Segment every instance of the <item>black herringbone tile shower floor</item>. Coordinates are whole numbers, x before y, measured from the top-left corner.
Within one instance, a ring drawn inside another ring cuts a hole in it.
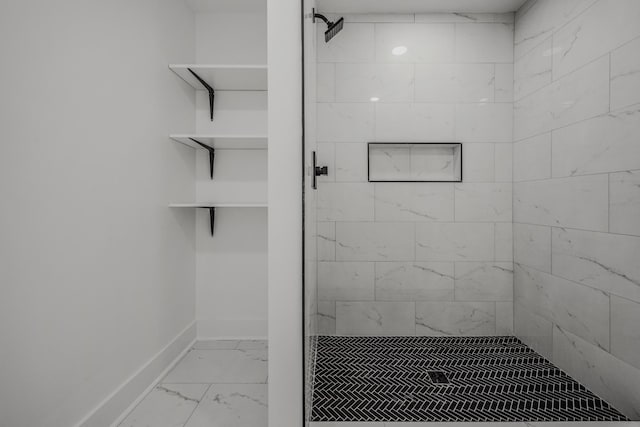
[[[353,337],[319,336],[316,343],[315,372],[312,415],[312,421],[434,421],[455,422],[562,421],[627,421],[626,417],[514,337]],[[429,375],[435,371],[445,373],[447,383],[437,383]]]

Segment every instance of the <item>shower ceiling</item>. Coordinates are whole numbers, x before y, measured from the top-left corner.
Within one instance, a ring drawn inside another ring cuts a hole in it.
[[[453,12],[468,13],[500,13],[513,12],[517,10],[524,4],[526,0],[318,0],[318,9],[322,12],[345,13],[449,13]]]

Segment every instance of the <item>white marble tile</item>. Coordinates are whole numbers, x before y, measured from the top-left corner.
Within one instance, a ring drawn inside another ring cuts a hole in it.
[[[161,382],[166,383],[267,383],[267,352],[263,350],[191,350],[168,374]]]
[[[475,63],[482,62],[505,63],[513,63],[513,45],[514,29],[512,24],[495,23],[475,24],[467,24],[461,23],[456,25],[456,60],[460,62]]]
[[[335,261],[335,222],[316,222],[317,230],[317,261]]]
[[[414,224],[410,223],[353,223],[337,222],[336,227],[336,259],[340,261],[407,261],[414,260],[415,240]]]
[[[495,91],[494,98],[495,102],[513,102],[514,98],[514,65],[510,63],[506,64],[495,64]]]
[[[374,180],[409,180],[411,177],[411,150],[410,146],[389,146],[385,145],[372,147],[369,154],[369,177]]]
[[[454,205],[454,193],[453,184],[442,183],[375,183],[375,221],[453,221]]]
[[[336,181],[341,182],[367,182],[367,143],[341,143],[336,145],[335,150],[335,173]]]
[[[564,229],[554,229],[552,236],[552,274],[636,301],[640,302],[640,263],[638,263],[638,254],[640,254],[640,237]]]
[[[486,183],[495,181],[496,162],[495,147],[498,144],[488,143],[470,143],[468,144],[463,144],[463,179],[464,183],[482,182]]]
[[[495,144],[495,182],[504,182],[513,183],[513,143],[503,143],[501,144]]]
[[[611,296],[611,353],[615,356],[637,368],[640,369],[640,332],[637,327],[640,325],[640,303],[635,302],[614,296]]]
[[[268,340],[241,340],[238,345],[237,350],[268,350]]]
[[[608,230],[608,175],[589,175],[578,177],[553,179],[542,181],[523,182],[514,184],[514,222],[604,231]]]
[[[496,335],[503,336],[514,336],[514,318],[513,301],[507,302],[496,302]]]
[[[346,23],[368,22],[373,23],[410,23],[414,22],[414,14],[388,13],[377,13],[355,14],[348,13],[350,14],[333,15],[334,19],[336,17],[343,16]]]
[[[516,264],[514,280],[514,298],[516,303],[521,304],[534,313],[545,318],[590,342],[606,350],[609,349],[609,331],[610,319],[609,296],[602,291],[578,284],[558,277]]]
[[[416,223],[416,259],[427,261],[492,261],[494,257],[494,224],[490,223]]]
[[[334,63],[317,63],[316,86],[316,101],[321,103],[328,102],[335,102],[336,84],[335,80],[336,76],[335,68],[336,68]]]
[[[455,301],[513,301],[513,263],[501,262],[455,262]]]
[[[332,335],[336,333],[336,303],[333,301],[318,301],[317,325],[318,329],[318,334],[323,335]]]
[[[441,301],[437,302],[416,302],[416,335],[443,336],[472,336],[495,335],[496,328],[495,315],[495,302],[450,302]]]
[[[537,91],[519,100],[514,105],[515,140],[520,140],[606,113],[609,111],[609,57],[603,57]]]
[[[455,110],[453,104],[390,104],[376,103],[375,108],[375,136],[377,141],[385,142],[404,141],[437,142],[448,142],[454,140],[454,120]]]
[[[515,335],[534,350],[549,360],[552,360],[553,344],[553,323],[549,320],[534,313],[526,306],[517,302],[514,303],[514,321]]]
[[[553,160],[552,171],[554,177],[621,171],[627,170],[640,169],[640,146],[637,142],[640,134],[640,104],[624,109],[599,116],[553,132]]]
[[[516,223],[513,225],[514,231],[514,257],[516,262],[523,265],[531,267],[544,272],[551,273],[551,227]]]
[[[501,13],[503,14],[486,13],[482,14],[478,13],[417,13],[415,16],[415,22],[418,23],[514,23],[514,13]]]
[[[375,31],[375,40],[376,62],[384,62],[427,63],[452,63],[454,58],[454,24],[421,24],[377,24]],[[392,54],[392,49],[399,46],[404,46],[408,49],[405,54],[398,56]]]
[[[414,94],[414,64],[398,64],[370,63],[356,64],[348,63],[340,64],[336,64],[335,81],[337,102],[371,102],[371,98],[376,98],[381,102],[412,102]]]
[[[229,350],[236,349],[240,341],[238,340],[199,340],[194,344],[193,349],[206,350]]]
[[[342,335],[415,335],[415,302],[336,302],[336,333]]]
[[[267,385],[263,384],[213,384],[207,392],[189,420],[185,427],[209,427],[213,426],[236,427],[267,427]]]
[[[577,19],[569,23],[561,29],[554,33],[553,40],[553,73],[555,78],[565,75],[617,48],[628,41],[640,36],[640,3],[635,0],[600,0],[592,7]]]
[[[621,361],[605,351],[594,346],[566,330],[555,327],[553,333],[553,360],[554,364],[582,383],[593,392],[610,403],[619,410],[632,419],[640,419],[640,374],[639,370]]]
[[[460,180],[462,156],[460,146],[442,145],[418,145],[411,146],[411,181],[439,181],[444,182]]]
[[[543,134],[515,143],[513,147],[513,176],[514,182],[534,180],[546,179],[551,177],[551,133],[548,132]]]
[[[640,171],[629,171],[620,173],[610,174],[610,232],[640,236]]]
[[[543,87],[549,85],[552,81],[552,39],[550,36],[548,39],[517,60],[514,65],[514,74],[515,80],[514,89],[515,99],[519,100],[523,97],[530,94]]]
[[[533,3],[523,14],[518,13],[516,17],[515,36],[515,53],[517,59],[552,35],[553,30],[561,27],[592,5],[596,0],[542,0]]]
[[[455,220],[462,222],[512,222],[512,184],[508,183],[464,183],[455,185]]]
[[[611,109],[614,110],[635,104],[640,103],[640,57],[637,53],[640,49],[640,37],[611,52]]]
[[[513,223],[496,223],[494,232],[495,240],[495,261],[504,261],[513,262]]]
[[[157,386],[146,396],[122,422],[118,427],[145,427],[149,426],[158,427],[168,427],[183,426],[187,421],[209,387],[209,384],[167,384]]]
[[[494,102],[495,82],[495,70],[493,64],[415,64],[415,96],[416,102],[437,103],[490,102]]]
[[[373,184],[365,183],[318,183],[317,198],[317,221],[373,221],[374,217],[374,188]]]
[[[354,23],[350,25],[345,25],[339,36],[334,37],[329,44],[324,42],[324,34],[326,27],[318,24],[317,35],[317,60],[319,63],[326,62],[372,62],[375,54],[374,41],[374,24],[366,23]]]
[[[328,174],[325,176],[317,176],[317,183],[328,182],[334,182],[336,173],[335,164],[335,143],[322,142],[317,144],[316,152],[317,156],[317,164],[323,166],[327,166],[328,170]]]
[[[454,263],[440,262],[377,262],[375,269],[375,293],[377,301],[392,301],[453,300],[454,294]]]
[[[370,103],[319,103],[317,106],[317,140],[320,142],[363,142],[373,139],[374,131],[374,106]]]
[[[374,300],[374,262],[318,262],[318,299],[321,300],[333,301],[337,300],[346,301],[361,301]]]
[[[456,105],[456,140],[463,142],[512,142],[513,138],[513,106],[509,103],[500,103],[496,104],[486,103],[478,104],[460,104]]]

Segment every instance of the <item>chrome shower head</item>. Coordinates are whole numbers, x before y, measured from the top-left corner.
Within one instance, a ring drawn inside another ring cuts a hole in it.
[[[328,28],[325,32],[325,42],[327,43],[334,37],[343,29],[344,21],[343,17],[339,18],[337,21],[333,22],[329,21],[323,14],[315,13],[315,8],[313,11],[313,22],[315,23],[316,18],[320,19],[327,24]]]

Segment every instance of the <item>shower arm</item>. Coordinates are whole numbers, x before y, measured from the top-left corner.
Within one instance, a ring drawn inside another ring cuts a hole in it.
[[[323,22],[329,26],[331,26],[333,23],[325,16],[319,13],[316,13],[314,8],[313,13],[313,21],[311,22],[315,23],[317,18],[321,19]]]

